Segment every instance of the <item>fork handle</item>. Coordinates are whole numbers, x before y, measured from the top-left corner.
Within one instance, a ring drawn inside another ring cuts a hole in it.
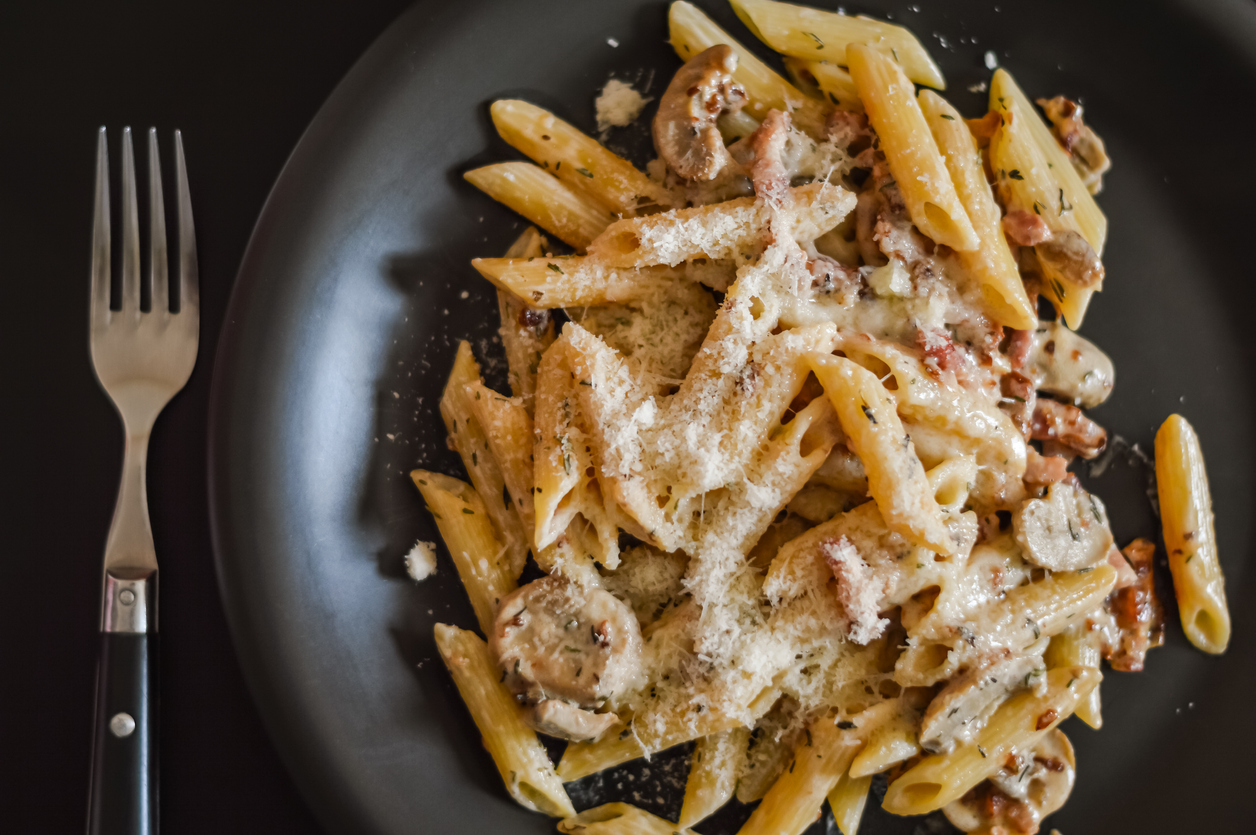
[[[154,671],[158,646],[156,632],[101,632],[99,649],[88,831],[88,835],[154,835],[158,832],[157,693]]]

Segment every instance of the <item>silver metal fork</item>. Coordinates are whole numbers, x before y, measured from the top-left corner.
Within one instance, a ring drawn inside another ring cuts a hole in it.
[[[197,356],[199,329],[199,291],[193,223],[181,135],[174,131],[178,241],[178,310],[172,311],[164,206],[156,129],[148,132],[148,159],[150,266],[145,281],[151,286],[151,311],[141,311],[140,243],[134,156],[130,127],[122,134],[121,221],[121,309],[111,310],[111,233],[107,134],[102,126],[98,135],[91,277],[90,350],[96,376],[121,416],[126,438],[121,484],[104,554],[100,651],[98,662],[91,785],[88,830],[92,835],[155,833],[158,827],[156,646],[157,630],[157,563],[146,498],[146,461],[149,437],[158,414],[188,380]]]

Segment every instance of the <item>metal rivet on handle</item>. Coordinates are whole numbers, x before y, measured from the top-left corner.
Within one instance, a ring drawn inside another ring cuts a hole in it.
[[[133,590],[129,589],[123,589],[119,594],[119,599],[122,604],[129,606],[133,604],[135,600],[135,594]]]
[[[121,738],[129,736],[135,729],[136,725],[135,720],[127,712],[119,712],[111,718],[109,725],[110,731],[117,737]]]

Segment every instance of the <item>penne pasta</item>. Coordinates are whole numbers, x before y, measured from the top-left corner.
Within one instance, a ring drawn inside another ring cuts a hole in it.
[[[811,723],[806,736],[796,749],[791,763],[771,787],[751,816],[739,831],[738,835],[799,835],[816,820],[826,797],[847,770],[861,743],[859,737],[852,732],[839,727],[837,717],[824,716]]]
[[[836,107],[855,112],[863,112],[863,105],[858,96],[858,92],[848,71],[828,61],[811,60],[787,56],[784,61],[787,72],[795,85],[804,92],[827,100]]]
[[[616,802],[601,805],[559,822],[557,831],[573,835],[690,835],[687,830],[629,804]]]
[[[890,783],[882,807],[895,814],[906,815],[922,814],[938,809],[955,800],[1002,767],[1008,753],[1014,750],[1028,750],[1072,713],[1079,701],[1103,679],[1098,670],[1085,667],[1051,669],[1046,675],[1046,687],[1040,696],[1033,690],[1023,690],[1010,698],[998,708],[972,742],[958,747],[949,754],[929,755]]]
[[[736,728],[704,737],[697,742],[693,753],[678,824],[681,828],[688,828],[708,817],[725,804],[733,795],[749,741],[750,729],[743,727]]]
[[[522,162],[506,162],[474,169],[463,174],[466,180],[490,196],[577,249],[582,249],[618,216],[596,200],[564,183],[536,165]]]
[[[625,160],[604,147],[598,142],[542,108],[519,100],[498,100],[490,107],[490,115],[502,138],[572,188],[591,196],[618,215],[631,216],[642,210],[676,205],[677,201],[673,195]]]
[[[901,710],[872,732],[865,747],[859,752],[850,765],[848,777],[855,780],[871,777],[920,753],[921,749],[918,741],[919,715]]]
[[[522,710],[499,680],[498,671],[483,640],[469,631],[445,624],[435,624],[435,638],[438,651],[474,721],[509,793],[523,807],[552,816],[569,818],[575,811],[546,751],[534,731],[523,722]]]
[[[1027,295],[1017,262],[1003,233],[1001,222],[1002,214],[994,199],[974,137],[958,112],[936,93],[925,89],[918,97],[923,112],[944,159],[957,193],[980,241],[978,249],[957,253],[962,265],[981,282],[983,296],[994,318],[1004,326],[1024,330],[1036,328],[1037,312]]]
[[[505,559],[505,548],[496,536],[480,496],[463,481],[417,468],[409,474],[423,496],[452,558],[484,634],[489,635],[499,600],[515,588],[515,575]]]
[[[552,317],[537,310],[513,293],[498,288],[498,307],[501,324],[499,331],[507,361],[509,381],[513,395],[524,398],[524,406],[529,416],[533,413],[536,373],[543,351],[553,342],[555,329]],[[528,227],[507,251],[506,258],[523,259],[540,257],[548,244],[535,227]]]
[[[452,371],[441,398],[440,409],[450,439],[480,496],[490,498],[484,504],[488,516],[492,521],[506,550],[513,577],[518,577],[526,561],[529,540],[516,512],[499,499],[505,489],[505,481],[500,465],[493,455],[482,427],[476,418],[467,391],[467,386],[481,382],[479,365],[474,358],[469,342],[460,342]]]
[[[1098,629],[1090,628],[1086,622],[1074,624],[1052,638],[1044,656],[1044,661],[1049,668],[1079,666],[1099,668],[1102,657],[1101,645],[1103,633]],[[1076,715],[1091,728],[1098,730],[1102,727],[1101,686],[1097,685],[1085,698],[1079,702],[1075,711]]]
[[[730,0],[732,7],[742,21],[758,38],[778,52],[787,56],[845,66],[848,60],[847,49],[850,44],[862,44],[877,50],[900,65],[908,78],[917,83],[941,89],[945,89],[945,80],[940,70],[918,39],[906,28],[880,20],[769,0]]]
[[[816,139],[822,139],[825,134],[825,121],[830,108],[827,104],[808,97],[772,70],[692,4],[678,0],[671,4],[669,11],[669,30],[671,46],[684,62],[713,46],[726,43],[737,54],[738,63],[732,79],[746,91],[749,101],[745,109],[751,117],[761,121],[772,108],[790,114],[794,126]]]
[[[471,263],[479,273],[499,288],[540,309],[626,303],[652,297],[665,291],[669,285],[685,280],[693,273],[701,274],[701,268],[657,266],[639,269],[606,266],[599,260],[586,256],[517,259],[507,258],[476,258]]]
[[[856,835],[867,802],[873,776],[853,777],[848,773],[841,778],[836,785],[828,794],[827,799],[835,822],[842,835]]]
[[[1210,492],[1201,448],[1196,433],[1184,417],[1174,414],[1160,427],[1155,439],[1155,465],[1162,529],[1184,631],[1189,640],[1201,650],[1215,654],[1225,652],[1230,636],[1230,619],[1225,592],[1225,581],[1218,557]]]
[[[557,772],[564,782],[570,782],[655,752],[664,750],[689,741],[730,730],[742,724],[739,718],[709,710],[690,722],[677,710],[676,715],[664,716],[665,727],[651,736],[649,748],[640,738],[632,725],[613,728],[598,741],[573,743],[567,747],[557,767]]]
[[[936,242],[961,252],[975,250],[981,243],[957,194],[943,159],[915,96],[912,84],[893,60],[866,46],[852,44],[847,50],[851,75],[870,122],[877,132],[890,169],[902,193],[913,223],[926,235]]]
[[[913,542],[945,555],[954,554],[955,544],[946,526],[923,468],[897,414],[894,400],[874,375],[848,359],[823,355],[812,355],[809,362],[834,408],[851,448],[864,464],[868,477],[869,491],[889,528]]]

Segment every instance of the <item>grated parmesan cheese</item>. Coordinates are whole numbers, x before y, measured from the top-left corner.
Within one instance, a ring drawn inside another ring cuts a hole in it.
[[[421,581],[436,573],[437,566],[434,542],[418,541],[404,557],[407,574],[415,581]]]
[[[652,97],[644,97],[629,84],[617,79],[610,79],[603,88],[595,102],[598,131],[605,133],[612,127],[626,127],[636,120]]]

